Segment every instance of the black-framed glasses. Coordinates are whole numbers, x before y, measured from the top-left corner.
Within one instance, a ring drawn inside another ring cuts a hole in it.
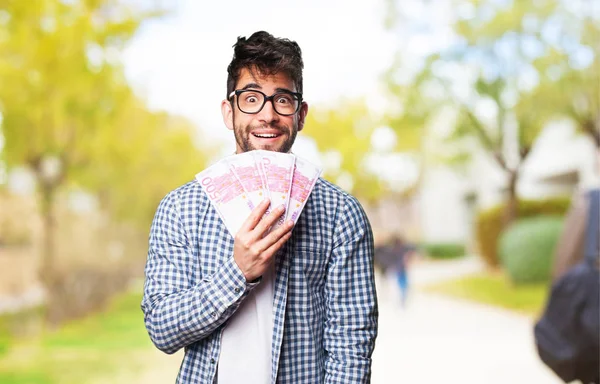
[[[230,93],[229,98],[237,95],[237,105],[240,110],[241,111],[247,114],[255,114],[260,112],[268,101],[271,101],[274,109],[279,115],[286,116],[292,115],[299,111],[302,101],[302,94],[294,92],[286,91],[277,92],[270,96],[266,96],[263,92],[251,89],[246,89],[244,90],[236,90]]]

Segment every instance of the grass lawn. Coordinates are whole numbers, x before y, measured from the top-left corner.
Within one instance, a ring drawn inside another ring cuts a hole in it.
[[[114,299],[104,312],[91,315],[87,318],[71,322],[52,332],[48,332],[31,340],[11,341],[0,356],[0,384],[21,384],[86,383],[106,378],[105,382],[111,382],[110,376],[125,365],[130,369],[142,366],[144,353],[139,353],[153,349],[144,327],[142,313],[140,309],[141,293],[126,293]]]
[[[426,292],[441,294],[474,301],[504,308],[532,316],[536,317],[540,314],[544,307],[548,290],[548,284],[534,284],[519,286],[513,285],[504,274],[493,272],[485,272],[457,279],[434,284],[422,288]]]

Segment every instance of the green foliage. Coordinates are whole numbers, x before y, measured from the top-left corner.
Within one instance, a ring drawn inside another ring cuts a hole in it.
[[[485,272],[453,280],[446,281],[425,287],[425,291],[451,296],[495,306],[519,312],[534,317],[538,317],[544,306],[549,286],[545,283],[541,283],[522,285],[515,285],[503,274],[497,273]]]
[[[590,135],[600,148],[600,44],[600,13],[595,1],[561,0],[513,1],[473,0],[439,1],[452,14],[447,16],[448,25],[440,25],[438,20],[430,17],[429,10],[431,3],[417,0],[386,0],[387,11],[384,22],[389,30],[396,33],[400,45],[416,33],[424,40],[435,41],[449,30],[453,38],[424,53],[423,57],[406,57],[404,46],[398,46],[396,59],[385,80],[394,99],[392,116],[398,115],[397,109],[401,110],[400,116],[414,115],[416,110],[425,123],[448,107],[457,113],[440,123],[449,126],[449,133],[441,139],[446,149],[432,146],[425,148],[436,152],[433,157],[447,161],[451,165],[461,165],[483,151],[511,177],[507,196],[510,203],[515,201],[519,170],[541,132],[551,121],[565,117],[578,126],[580,131]],[[507,204],[508,217],[514,218],[513,204]],[[423,123],[418,131],[423,136],[428,133]],[[512,147],[515,138],[515,151],[508,153],[506,142]],[[416,99],[409,95],[421,95]]]
[[[2,315],[4,316],[0,316],[0,358],[8,352],[10,344],[11,344],[12,340],[9,330],[9,324],[8,326],[9,321],[6,315]]]
[[[13,345],[16,343],[19,338],[26,338],[39,331],[39,329],[43,319],[43,314],[44,308],[40,306],[36,306],[15,312],[8,312],[0,315],[0,357],[9,353]]]
[[[113,219],[126,219],[147,227],[159,200],[171,189],[191,179],[205,164],[210,152],[197,146],[196,128],[188,120],[159,111],[152,111],[135,96],[125,78],[119,54],[143,22],[165,13],[157,4],[149,5],[136,4],[126,1],[103,1],[67,2],[56,0],[36,0],[28,1],[0,0],[0,111],[3,117],[1,128],[5,142],[2,158],[9,167],[26,166],[36,174],[38,186],[47,193],[42,200],[50,206],[57,190],[73,187],[98,196],[101,208]],[[54,182],[48,184],[43,175],[43,161],[50,158],[58,160],[61,168]]]
[[[501,260],[512,282],[518,284],[546,282],[550,280],[555,247],[563,227],[562,216],[539,216],[519,220],[512,224],[501,236],[498,251]]]
[[[121,60],[123,49],[144,22],[163,14],[159,2],[146,3],[117,0],[71,1],[51,0],[0,0],[0,133],[5,141],[0,160],[9,170],[23,166],[33,173],[38,191],[37,205],[41,215],[43,245],[40,249],[39,275],[50,297],[67,307],[89,310],[94,306],[77,306],[70,303],[96,304],[79,291],[74,292],[80,301],[62,294],[53,295],[56,287],[69,280],[59,269],[62,264],[75,263],[65,255],[77,248],[72,245],[58,250],[58,229],[57,197],[68,196],[70,191],[83,192],[96,198],[100,212],[94,212],[106,238],[101,247],[108,249],[120,235],[109,234],[111,228],[136,226],[147,231],[159,201],[170,190],[190,180],[204,167],[209,151],[202,152],[194,125],[189,120],[151,109],[137,97],[126,80]],[[20,242],[27,241],[17,232],[8,233],[0,216],[0,241]],[[68,312],[58,305],[51,305],[48,320],[63,318],[54,315]],[[51,178],[45,166],[52,159],[57,165]],[[115,284],[102,290],[103,298],[114,293]],[[59,373],[50,371],[40,377],[52,378]],[[75,256],[81,260],[91,255],[84,252]],[[60,362],[49,366],[65,368],[69,365]],[[144,257],[144,253],[133,253],[137,259]],[[70,380],[74,382],[83,382],[82,378]]]
[[[431,71],[427,68],[422,72],[409,79],[405,79],[403,58],[400,52],[391,67],[385,74],[384,78],[387,88],[390,108],[386,111],[385,122],[396,134],[398,138],[396,147],[397,151],[423,154],[421,150],[425,144],[425,140],[428,132],[427,125],[435,116],[440,109],[439,100],[427,89],[431,84]],[[403,79],[399,82],[397,78],[400,73]]]
[[[143,348],[149,345],[150,341],[144,331],[142,319],[143,315],[140,308],[141,296],[137,293],[127,293],[114,298],[107,310],[90,316],[80,321],[74,321],[67,324],[58,332],[48,334],[42,341],[42,345],[47,348],[81,348],[92,347],[96,350],[113,350],[121,348]],[[133,331],[132,325],[137,325],[137,331]]]
[[[90,167],[83,168],[77,180],[78,184],[97,193],[99,197],[101,208],[110,213],[115,219],[131,221],[146,229],[149,225],[160,200],[170,190],[193,179],[194,175],[204,167],[213,149],[196,145],[198,133],[193,124],[185,118],[161,112],[149,112],[139,100],[132,96],[123,100],[121,112],[116,116],[115,125],[118,129],[114,135],[108,135],[93,148],[95,158],[102,159]]]
[[[427,243],[419,245],[419,248],[423,250],[427,256],[436,259],[452,259],[461,257],[465,256],[465,247],[463,244],[455,243]]]
[[[507,91],[513,94],[513,102],[508,92],[499,93],[494,99],[500,106],[511,107],[514,103],[514,113],[519,124],[519,142],[527,147],[546,123],[558,117],[566,117],[577,123],[581,130],[589,133],[594,126],[598,138],[600,109],[598,86],[600,79],[600,48],[597,43],[600,32],[600,12],[590,1],[578,1],[560,0],[544,0],[532,2],[504,2],[463,0],[460,4],[472,6],[473,17],[459,17],[454,29],[465,39],[466,44],[453,50],[458,58],[465,58],[472,63],[481,66],[483,75],[489,80],[500,79],[505,83]],[[548,34],[550,28],[561,33],[556,35]],[[476,53],[479,59],[473,59]]]
[[[350,101],[346,100],[331,108],[313,108],[308,115],[303,134],[315,140],[318,150],[325,155],[333,154],[340,159],[339,168],[333,168],[325,167],[323,176],[335,183],[342,175],[351,175],[353,183],[353,187],[349,192],[354,194],[358,197],[373,200],[382,195],[386,189],[383,182],[365,168],[366,157],[371,153],[371,136],[378,123],[371,115],[365,103],[359,100]]]
[[[505,205],[501,204],[479,212],[475,221],[475,231],[478,253],[483,259],[488,266],[497,267],[500,263],[497,252],[499,238],[503,230],[503,224]],[[520,200],[518,206],[518,218],[524,218],[543,215],[563,215],[567,212],[570,202],[570,198],[555,198],[543,200]]]
[[[0,361],[0,382],[8,384],[27,383],[80,383],[97,381],[111,382],[111,377],[126,361],[129,369],[148,362],[140,361],[139,353],[152,347],[143,325],[143,317],[140,309],[141,295],[129,293],[116,297],[106,311],[92,315],[85,319],[71,322],[57,330],[43,334],[40,339],[13,340],[11,348]]]
[[[136,15],[126,11],[126,6],[117,2],[100,1],[88,2],[66,2],[47,0],[7,1],[5,11],[9,16],[5,21],[6,38],[0,41],[0,76],[3,85],[0,89],[1,110],[4,118],[2,130],[6,141],[5,148],[8,165],[27,165],[34,168],[43,156],[58,156],[65,167],[64,172],[68,174],[72,166],[88,161],[88,151],[98,137],[104,134],[103,128],[110,127],[112,117],[118,106],[119,96],[125,88],[120,66],[107,56],[112,49],[119,49],[134,33],[145,15]],[[93,60],[91,51],[96,53]]]

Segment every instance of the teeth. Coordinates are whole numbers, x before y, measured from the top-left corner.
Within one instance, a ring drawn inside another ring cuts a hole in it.
[[[264,138],[274,138],[278,136],[274,134],[273,134],[253,134],[257,137]]]

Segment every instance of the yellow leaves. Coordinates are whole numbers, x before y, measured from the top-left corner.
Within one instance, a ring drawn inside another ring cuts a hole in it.
[[[307,117],[307,121],[303,133],[314,139],[318,149],[324,156],[325,161],[324,174],[325,178],[335,183],[351,178],[347,183],[351,187],[349,191],[360,197],[367,198],[378,196],[381,192],[379,180],[367,170],[365,164],[367,158],[372,151],[371,136],[376,127],[380,124],[370,111],[362,100],[343,100],[334,107],[313,107]]]
[[[120,115],[117,126],[120,130],[105,136],[104,140],[113,140],[112,145],[102,145],[103,153],[98,154],[97,171],[102,171],[102,179],[96,178],[98,185],[94,188],[101,189],[110,186],[111,203],[114,211],[122,218],[141,220],[143,224],[148,224],[159,201],[167,192],[192,179],[195,174],[206,166],[208,152],[194,146],[194,137],[198,134],[196,129],[188,120],[159,112],[150,112],[141,108],[132,108]],[[140,102],[132,98],[131,103]]]
[[[187,120],[159,112],[152,112],[138,99],[125,81],[118,53],[143,20],[158,15],[162,10],[147,9],[135,10],[130,2],[114,0],[92,0],[68,2],[57,0],[0,0],[0,112],[3,118],[1,129],[5,141],[3,155],[9,166],[18,166],[52,154],[63,160],[66,184],[85,188],[89,192],[99,194],[111,213],[147,224],[159,200],[167,191],[188,180],[204,165],[206,160],[201,149],[194,146],[195,127]]]
[[[417,151],[422,147],[425,131],[425,119],[416,117],[409,114],[403,114],[389,117],[388,124],[396,134],[397,138],[396,145],[394,149],[401,152],[412,152]]]

